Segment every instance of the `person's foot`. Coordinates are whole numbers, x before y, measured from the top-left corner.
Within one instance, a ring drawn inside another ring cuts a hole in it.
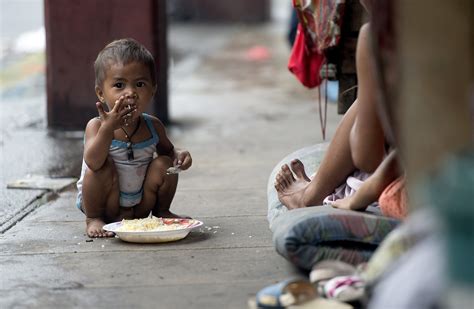
[[[168,210],[158,211],[157,217],[166,218],[170,218],[187,219],[192,219],[191,217],[184,215],[178,215]]]
[[[279,201],[289,209],[301,208],[306,207],[303,201],[303,195],[307,186],[310,182],[309,178],[304,171],[304,167],[303,163],[299,160],[296,159],[291,162],[291,170],[287,164],[283,165],[280,171],[276,176],[275,185],[275,189],[277,190]]]
[[[115,233],[109,232],[104,230],[103,227],[106,223],[104,221],[98,218],[86,218],[86,232],[89,237],[92,238],[113,237]]]
[[[295,159],[291,161],[291,169],[295,174],[297,177],[298,178],[302,178],[308,182],[312,181],[311,180],[307,175],[305,171],[303,163],[298,159]]]

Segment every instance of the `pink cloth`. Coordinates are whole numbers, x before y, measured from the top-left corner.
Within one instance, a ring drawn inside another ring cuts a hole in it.
[[[342,184],[334,190],[335,191],[324,199],[323,204],[330,204],[330,202],[338,200],[351,195],[355,193],[360,187],[363,183],[371,174],[359,170],[355,170],[352,175],[347,178],[345,183]]]

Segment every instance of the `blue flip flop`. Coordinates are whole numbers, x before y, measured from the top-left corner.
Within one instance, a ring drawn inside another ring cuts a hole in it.
[[[259,291],[256,296],[256,304],[258,308],[284,308],[291,305],[297,305],[316,298],[317,294],[315,287],[306,279],[302,278],[291,278],[266,287]]]

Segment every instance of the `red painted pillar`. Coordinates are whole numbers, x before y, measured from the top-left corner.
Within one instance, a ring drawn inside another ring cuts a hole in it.
[[[46,55],[47,65],[47,111],[48,127],[56,129],[83,129],[88,120],[98,114],[94,105],[97,100],[94,89],[94,80],[93,63],[98,53],[106,44],[115,39],[130,37],[135,39],[147,47],[154,56],[157,65],[158,89],[152,108],[149,112],[157,116],[164,122],[168,122],[168,88],[167,84],[168,74],[167,70],[166,1],[146,0],[110,0],[106,1],[88,0],[75,1],[53,0],[45,0]]]

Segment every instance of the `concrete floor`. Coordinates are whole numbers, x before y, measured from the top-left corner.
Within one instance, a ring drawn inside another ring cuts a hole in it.
[[[266,217],[266,184],[272,168],[285,155],[299,148],[322,141],[315,92],[304,89],[286,69],[289,51],[285,38],[285,28],[270,24],[265,26],[212,27],[184,25],[171,27],[170,44],[181,49],[183,60],[171,66],[170,95],[171,117],[175,123],[168,129],[175,146],[189,149],[194,159],[193,167],[182,174],[172,210],[204,221],[204,226],[195,230],[185,239],[174,243],[144,245],[124,243],[117,238],[88,240],[84,233],[84,217],[75,207],[75,188],[62,191],[54,200],[39,207],[0,236],[0,308],[124,307],[149,308],[246,308],[248,299],[260,289],[293,275],[297,271],[274,251]],[[335,104],[330,104],[328,111],[328,137],[332,135],[339,119]],[[265,47],[269,53],[268,59],[252,61],[251,56],[254,47]],[[73,146],[76,153],[83,152],[76,142]],[[68,160],[78,160],[71,155]],[[30,159],[36,155],[30,151]]]

